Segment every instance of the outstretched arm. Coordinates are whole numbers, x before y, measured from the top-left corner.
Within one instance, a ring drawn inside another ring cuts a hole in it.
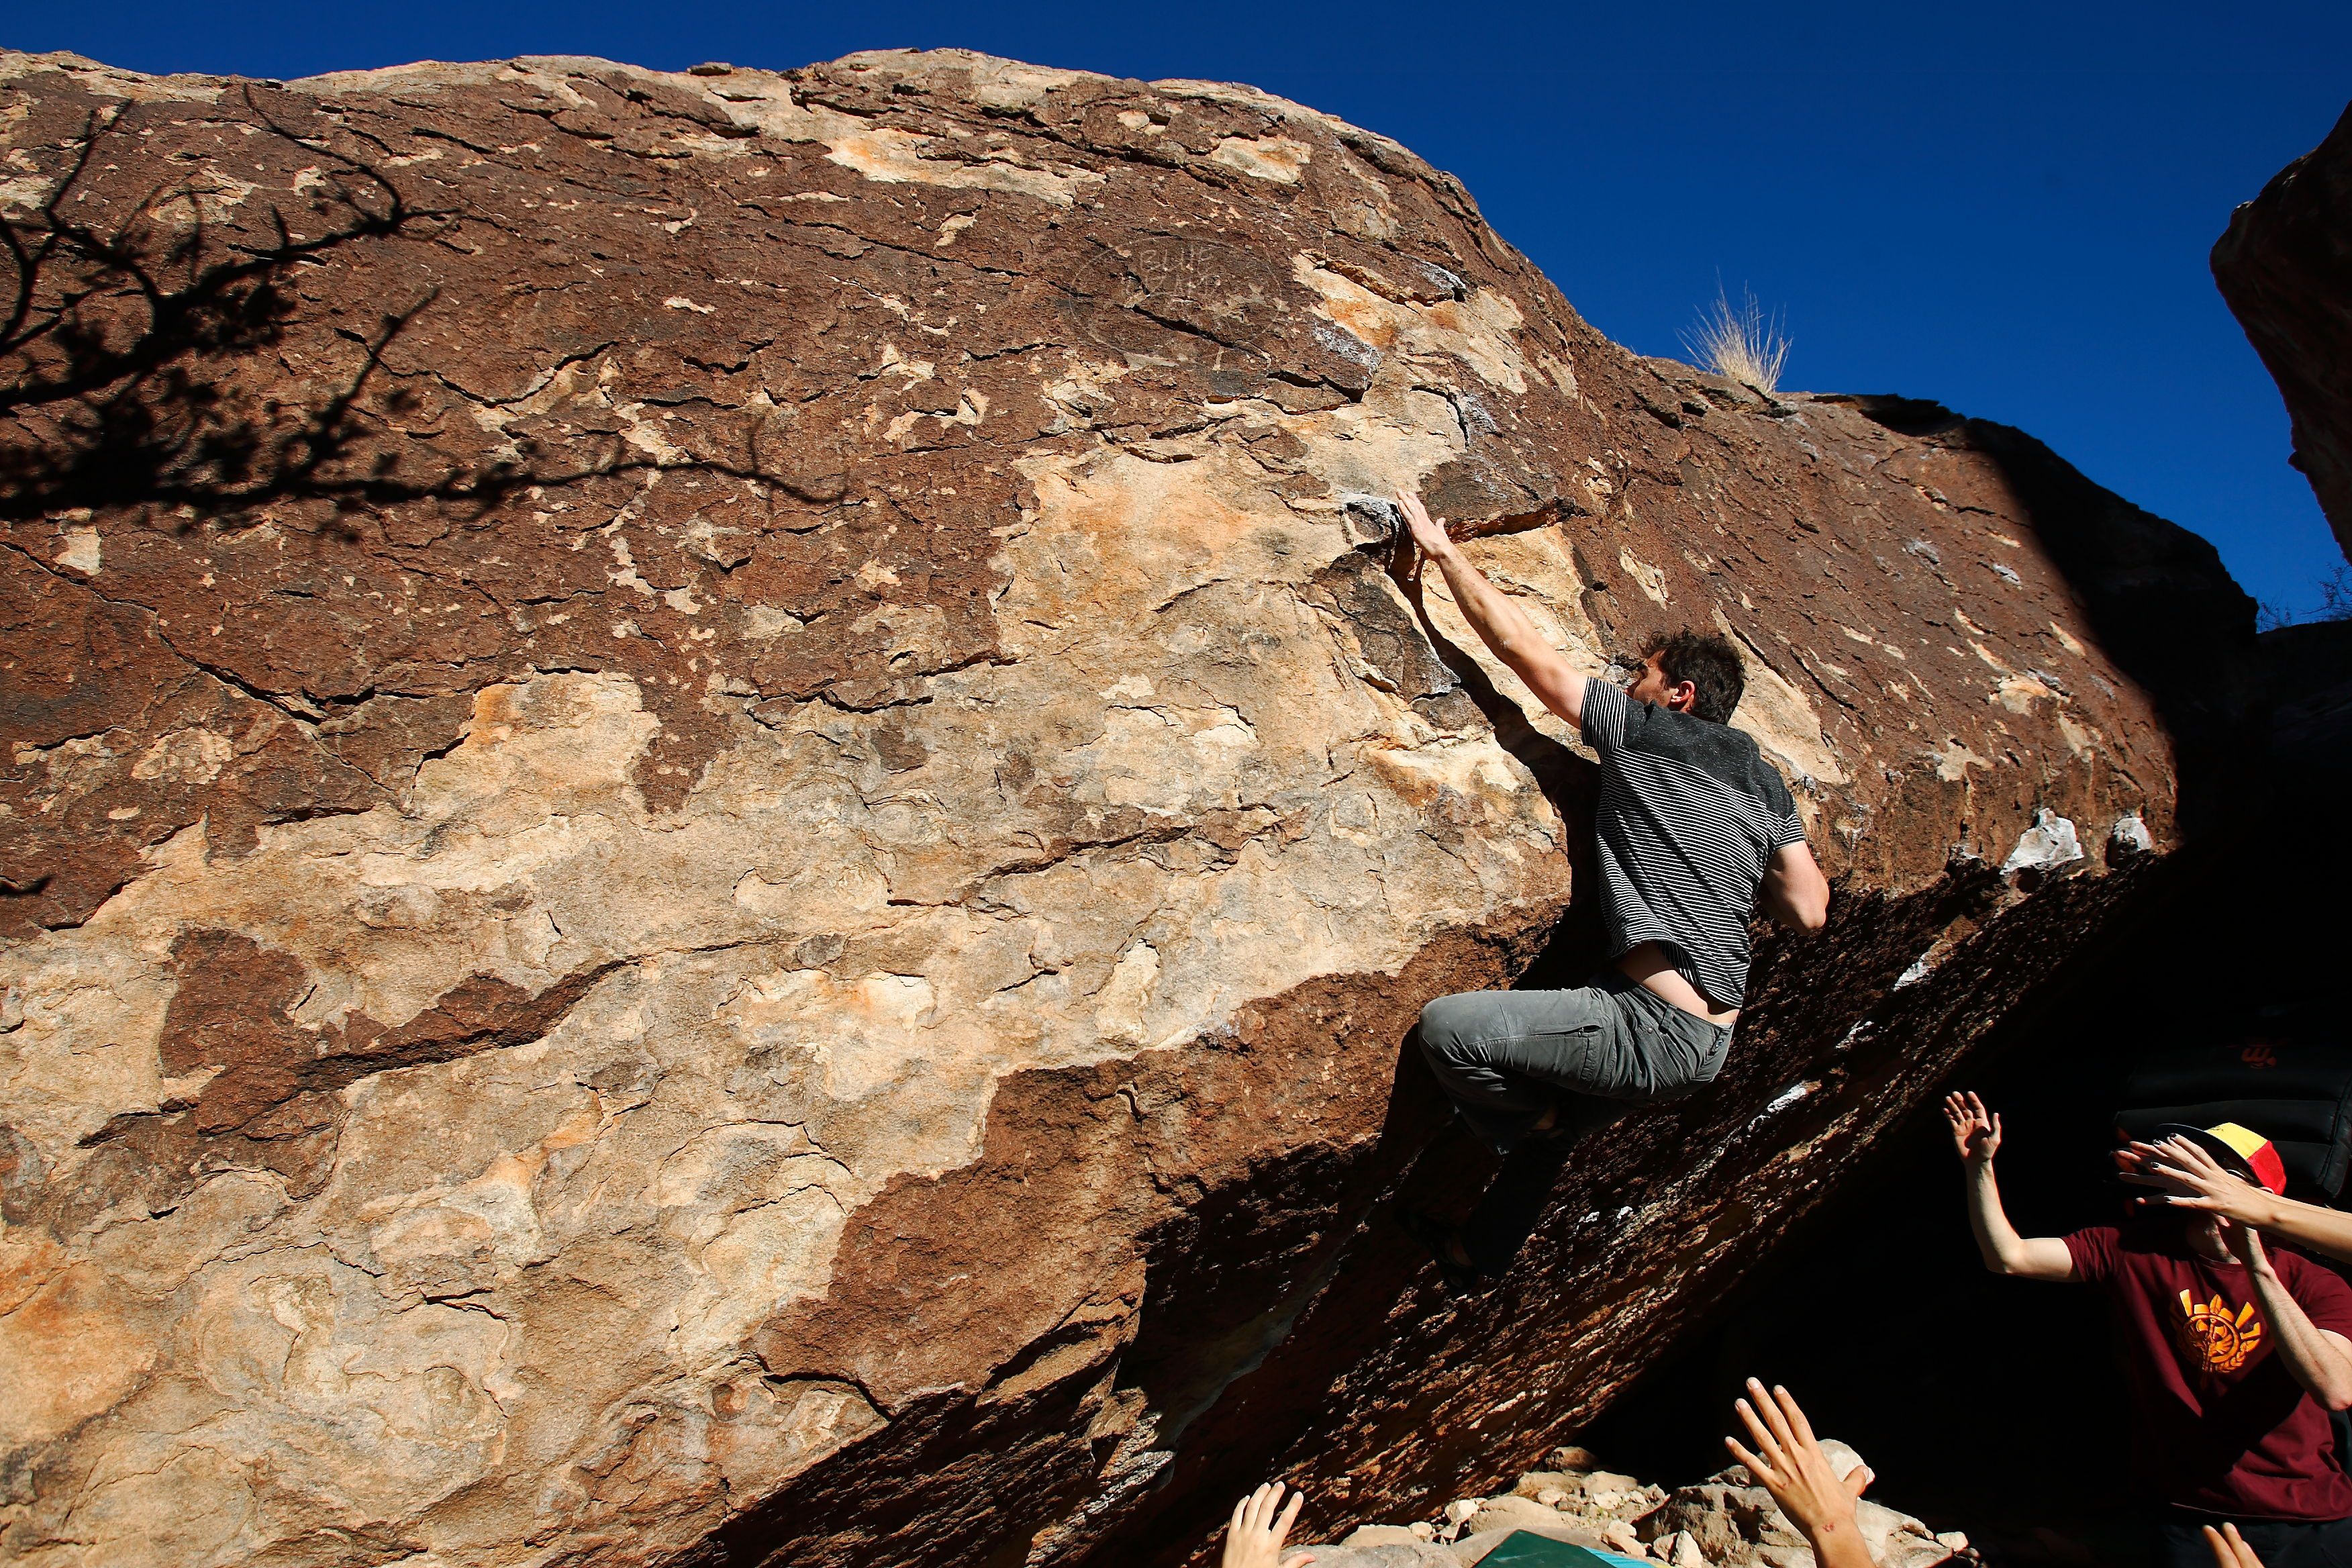
[[[2244,1541],[2235,1522],[2226,1522],[2220,1531],[2210,1525],[2202,1526],[2202,1532],[2218,1568],[2265,1568],[2260,1559]]]
[[[1820,931],[1825,924],[1831,889],[1806,844],[1799,842],[1780,847],[1768,864],[1759,897],[1767,913],[1782,926],[1800,931]]]
[[[1412,545],[1438,566],[1463,616],[1498,659],[1510,668],[1549,710],[1580,729],[1587,678],[1573,668],[1544,638],[1509,596],[1495,587],[1461,553],[1437,520],[1433,520],[1417,497],[1401,490],[1395,499],[1407,522]]]
[[[2274,1349],[2296,1381],[2314,1399],[2331,1411],[2352,1409],[2352,1343],[2340,1334],[2316,1327],[2280,1280],[2255,1231],[2243,1226],[2231,1226],[2226,1239],[2232,1253],[2246,1266],[2257,1298],[2275,1336]]]
[[[1944,1111],[1967,1173],[1969,1210],[1971,1227],[1987,1268],[1995,1273],[2051,1281],[2068,1281],[2075,1278],[2073,1256],[2063,1238],[2022,1238],[2008,1220],[1994,1175],[1992,1161],[2001,1141],[1999,1118],[1988,1113],[1977,1095],[1954,1093],[1948,1096]]]
[[[1278,1481],[1262,1485],[1237,1504],[1228,1526],[1222,1558],[1222,1568],[1305,1568],[1315,1560],[1311,1552],[1283,1556],[1284,1543],[1303,1506],[1304,1492],[1292,1492],[1286,1506],[1283,1504],[1284,1486]]]
[[[2160,1145],[2136,1143],[2120,1158],[2126,1181],[2163,1189],[2171,1206],[2216,1213],[2236,1224],[2259,1229],[2341,1260],[2352,1261],[2352,1215],[2275,1194],[2235,1176],[2200,1146],[2177,1137]]]
[[[1748,1395],[1735,1405],[1756,1446],[1754,1452],[1728,1436],[1724,1443],[1734,1458],[1742,1463],[1811,1545],[1819,1568],[1874,1568],[1874,1560],[1861,1538],[1856,1519],[1856,1500],[1874,1477],[1866,1465],[1857,1465],[1843,1479],[1834,1473],[1802,1410],[1784,1388],[1767,1389],[1752,1377],[1747,1383]]]

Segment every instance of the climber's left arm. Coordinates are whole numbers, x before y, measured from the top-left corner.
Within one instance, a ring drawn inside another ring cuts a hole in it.
[[[1806,844],[1801,841],[1781,846],[1768,863],[1759,896],[1766,912],[1782,926],[1803,931],[1819,931],[1825,925],[1831,889]]]

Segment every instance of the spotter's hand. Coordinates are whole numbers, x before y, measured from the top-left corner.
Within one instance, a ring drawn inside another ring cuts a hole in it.
[[[1990,1162],[2000,1146],[2001,1131],[1999,1116],[1989,1112],[1975,1092],[1948,1094],[1944,1104],[1944,1113],[1959,1157],[1965,1162]]]

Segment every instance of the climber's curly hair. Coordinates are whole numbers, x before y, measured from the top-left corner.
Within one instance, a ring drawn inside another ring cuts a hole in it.
[[[1696,717],[1717,722],[1727,722],[1744,696],[1744,668],[1736,649],[1723,637],[1685,629],[1654,641],[1643,657],[1658,656],[1663,672],[1670,684],[1690,683],[1696,690],[1692,712]]]

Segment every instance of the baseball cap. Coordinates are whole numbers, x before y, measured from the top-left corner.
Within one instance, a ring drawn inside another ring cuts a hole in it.
[[[2161,1123],[2152,1131],[2154,1142],[2179,1136],[2206,1150],[2223,1168],[2277,1194],[2283,1194],[2287,1184],[2284,1164],[2272,1141],[2239,1124],[2225,1121],[2210,1128],[2199,1128],[2184,1123]]]

